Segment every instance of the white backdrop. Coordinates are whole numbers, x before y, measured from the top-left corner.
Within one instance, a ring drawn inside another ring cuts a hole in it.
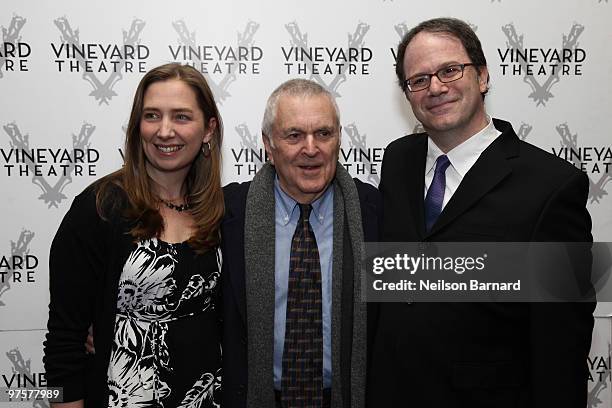
[[[439,16],[453,16],[469,21],[481,39],[489,65],[492,89],[486,99],[489,115],[511,121],[520,137],[582,166],[592,180],[589,201],[595,241],[612,241],[612,155],[609,130],[604,124],[612,111],[612,53],[610,28],[612,6],[608,0],[555,1],[487,0],[413,2],[397,0],[280,1],[168,2],[123,1],[87,2],[63,0],[46,2],[3,0],[0,17],[0,165],[2,226],[0,237],[0,387],[27,386],[25,379],[38,379],[43,374],[41,345],[45,332],[48,297],[48,251],[51,240],[73,197],[92,181],[121,166],[121,148],[135,87],[145,71],[169,61],[189,62],[207,71],[224,119],[223,181],[248,180],[263,161],[260,125],[266,97],[280,82],[293,77],[315,78],[336,94],[343,126],[341,160],[353,175],[377,185],[384,147],[392,140],[413,131],[418,125],[395,81],[393,52],[403,33],[422,20]],[[592,374],[590,406],[610,406],[609,363],[610,328],[607,319],[599,319],[594,339],[592,373],[606,369],[606,375]],[[604,315],[612,310],[610,306],[600,304],[596,313]],[[301,47],[312,54],[311,61],[299,54]],[[517,49],[528,53],[526,62],[515,53]]]

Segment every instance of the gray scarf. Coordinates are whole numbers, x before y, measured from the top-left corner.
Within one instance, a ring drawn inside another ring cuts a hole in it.
[[[248,337],[248,383],[247,406],[251,408],[275,407],[273,376],[273,365],[275,294],[275,232],[274,167],[266,163],[253,179],[248,193],[245,217],[245,275]],[[338,163],[334,183],[334,205],[332,291],[332,408],[343,407],[340,373],[340,344],[342,276],[344,222],[346,221],[353,255],[354,273],[354,290],[353,323],[350,380],[351,408],[364,408],[366,353],[366,304],[361,301],[361,262],[363,251],[363,235],[359,199],[354,182],[343,166]]]

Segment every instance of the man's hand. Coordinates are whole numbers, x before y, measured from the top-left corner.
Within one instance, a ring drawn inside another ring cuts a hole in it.
[[[93,333],[93,328],[91,325],[88,330],[88,334],[87,339],[85,345],[86,353],[89,354],[95,354],[94,342]]]

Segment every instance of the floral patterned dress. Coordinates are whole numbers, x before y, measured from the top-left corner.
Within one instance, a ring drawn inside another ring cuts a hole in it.
[[[129,256],[124,266],[120,280],[114,336],[107,376],[109,391],[109,407],[220,407],[221,365],[220,333],[216,305],[222,258],[218,248],[202,255],[196,253],[186,243],[172,244],[153,238],[139,243]]]

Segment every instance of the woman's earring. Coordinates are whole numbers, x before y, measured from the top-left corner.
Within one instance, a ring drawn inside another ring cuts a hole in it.
[[[210,157],[212,148],[210,142],[206,142],[202,144],[201,150],[204,157],[206,158]]]

